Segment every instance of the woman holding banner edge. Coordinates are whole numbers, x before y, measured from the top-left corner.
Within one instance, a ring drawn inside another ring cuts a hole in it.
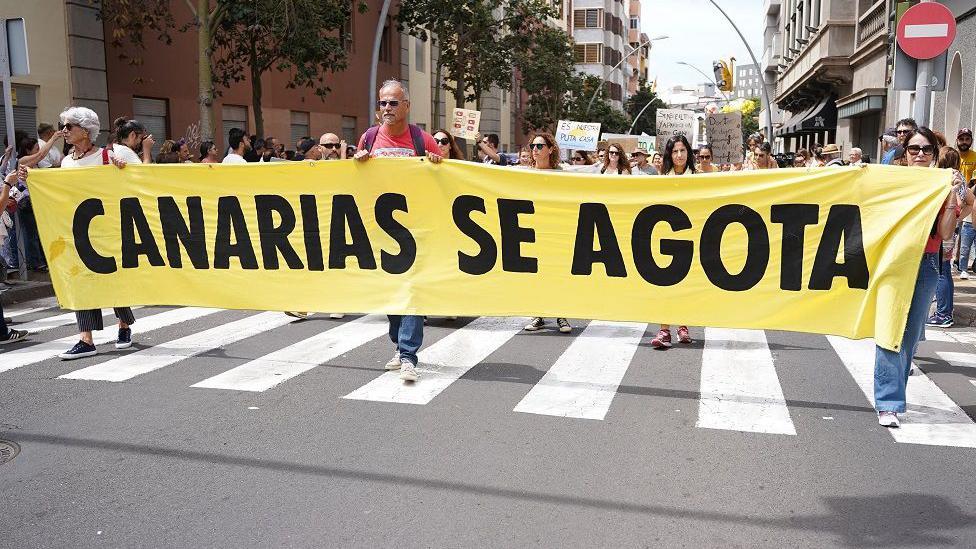
[[[678,135],[670,138],[667,143],[663,155],[663,174],[667,176],[693,174],[698,172],[695,166],[694,156],[689,143],[684,135]],[[659,350],[665,350],[672,347],[672,338],[669,324],[661,324],[658,334],[651,341],[652,347]],[[689,344],[693,342],[687,326],[681,325],[677,331],[679,342],[685,344]]]
[[[955,189],[949,193],[932,228],[922,256],[901,344],[898,351],[888,350],[876,345],[874,376],[874,395],[879,424],[893,429],[901,426],[897,414],[906,412],[906,388],[915,349],[922,336],[929,307],[935,294],[940,268],[939,256],[943,241],[953,235],[962,207]],[[936,165],[939,156],[938,141],[932,130],[925,126],[909,132],[903,139],[906,160],[909,166],[932,167]]]

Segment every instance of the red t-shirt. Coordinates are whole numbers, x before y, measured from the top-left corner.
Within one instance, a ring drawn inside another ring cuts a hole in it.
[[[402,134],[396,136],[390,135],[387,126],[381,125],[374,141],[370,156],[375,157],[417,157],[408,126]],[[432,135],[423,130],[422,134],[426,151],[435,154],[440,154],[440,150]],[[359,140],[357,148],[361,150],[365,148],[365,134]]]

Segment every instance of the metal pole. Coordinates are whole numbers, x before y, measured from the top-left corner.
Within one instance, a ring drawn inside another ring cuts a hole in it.
[[[716,86],[716,90],[722,93],[727,103],[731,101],[730,97],[725,91],[721,90],[719,86],[713,77],[702,71],[697,67],[686,62],[680,61],[679,60],[678,64],[690,67],[701,74]]]
[[[12,100],[12,90],[6,24],[6,20],[0,18],[0,78],[2,82],[7,142],[12,149],[6,173],[17,170],[17,144],[15,140],[15,131]],[[14,216],[19,272],[19,277],[22,281],[27,280],[27,268],[25,254],[23,228],[20,218],[20,213],[16,212]]]
[[[382,37],[389,11],[391,0],[384,0],[377,23],[373,47],[370,70],[369,89],[369,99],[367,115],[367,127],[371,127],[374,121],[373,119],[376,108],[377,92],[377,74],[380,49]]]
[[[636,47],[632,48],[629,53],[622,57],[622,59],[610,69],[608,74],[612,74],[621,64],[642,47],[646,44],[650,44],[654,41],[668,38],[668,36],[660,36],[653,38],[649,38],[644,42],[639,43]],[[599,86],[595,89],[586,109],[585,114],[588,115],[591,109],[592,105],[602,88],[603,83],[606,81],[607,77],[602,77]]]
[[[634,119],[633,122],[627,132],[627,135],[630,135],[632,133],[633,129],[637,122],[641,117],[647,109],[654,101],[652,100],[647,103],[639,112]]]
[[[934,58],[933,59],[918,60],[917,65],[916,87],[915,92],[915,102],[913,112],[913,117],[918,125],[929,127],[930,123],[929,117],[931,108],[932,85],[933,75],[935,68]],[[922,0],[922,3],[927,2],[933,0]]]
[[[724,10],[717,4],[715,0],[709,0],[712,5],[725,17],[737,33],[745,46],[749,54],[751,59],[758,69],[760,65],[752,50],[744,36],[734,22]],[[762,94],[762,98],[767,115],[766,132],[766,137],[771,143],[773,139],[772,128],[772,115],[766,82],[764,76],[761,88]]]

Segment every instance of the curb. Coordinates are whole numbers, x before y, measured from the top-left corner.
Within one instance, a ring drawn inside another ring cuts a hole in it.
[[[9,280],[5,283],[9,288],[0,292],[0,300],[4,305],[55,296],[53,286],[48,275],[40,273],[31,273],[31,279],[25,281],[15,280]]]

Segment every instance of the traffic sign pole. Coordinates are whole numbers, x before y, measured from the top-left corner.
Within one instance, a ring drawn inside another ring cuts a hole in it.
[[[930,123],[929,117],[931,109],[931,82],[934,69],[934,62],[931,58],[918,61],[917,68],[915,99],[913,117],[918,125],[928,127]],[[923,0],[919,3],[927,3],[935,0]]]
[[[935,58],[946,52],[955,38],[956,26],[955,18],[949,9],[933,0],[922,0],[920,3],[910,8],[899,18],[897,32],[898,47],[907,55],[918,60],[915,87],[915,103],[913,111],[914,118],[919,125],[930,126],[931,96],[934,83]]]

